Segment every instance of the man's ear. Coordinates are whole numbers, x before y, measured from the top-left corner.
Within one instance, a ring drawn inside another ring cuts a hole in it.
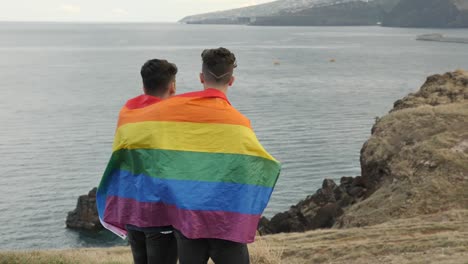
[[[169,96],[174,96],[176,94],[177,86],[175,81],[171,83],[169,90]]]
[[[205,83],[204,76],[204,74],[202,73],[200,73],[199,77],[200,79],[200,81],[203,85]]]
[[[229,86],[232,86],[235,81],[235,78],[236,77],[232,76],[229,82]]]

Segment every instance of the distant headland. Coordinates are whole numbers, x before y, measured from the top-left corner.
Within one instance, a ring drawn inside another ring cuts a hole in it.
[[[274,2],[242,8],[185,17],[179,22],[190,24],[236,24],[262,26],[359,26],[380,25],[390,27],[415,27],[438,28],[451,28],[468,27],[468,0],[340,0],[280,0]]]

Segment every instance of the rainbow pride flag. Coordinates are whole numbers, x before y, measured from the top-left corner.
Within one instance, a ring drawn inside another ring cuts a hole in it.
[[[191,239],[204,238],[214,238],[249,244],[254,241],[259,220],[269,201],[281,169],[280,163],[271,156],[260,144],[250,125],[250,121],[231,106],[224,93],[214,89],[180,95],[161,102],[153,97],[142,96],[129,101],[121,110],[113,147],[113,154],[98,189],[97,198],[98,211],[101,221],[105,227],[124,238],[126,235],[125,226],[152,227],[172,226]]]

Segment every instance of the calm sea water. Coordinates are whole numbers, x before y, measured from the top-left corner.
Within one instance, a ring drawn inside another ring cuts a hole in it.
[[[75,208],[77,197],[98,184],[109,157],[118,111],[127,99],[141,93],[139,67],[149,58],[166,58],[179,66],[178,84],[180,93],[202,88],[196,79],[200,68],[200,52],[206,48],[224,46],[235,52],[238,58],[237,82],[228,95],[233,104],[250,118],[261,141],[271,153],[284,163],[284,169],[266,214],[270,216],[285,209],[316,190],[324,178],[338,179],[342,176],[359,176],[359,150],[369,135],[374,119],[390,110],[394,101],[419,88],[427,75],[468,67],[468,45],[415,41],[415,35],[438,32],[448,35],[468,37],[468,30],[397,29],[374,27],[280,27],[210,26],[167,24],[62,24],[0,23],[0,249],[62,248],[88,246],[108,246],[123,242],[109,234],[93,235],[66,230],[64,222],[67,212]]]

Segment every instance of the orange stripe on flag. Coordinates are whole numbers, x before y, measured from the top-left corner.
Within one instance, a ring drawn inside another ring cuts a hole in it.
[[[121,110],[118,127],[128,124],[151,121],[189,122],[200,123],[213,123],[222,124],[239,125],[251,128],[250,121],[233,107],[226,101],[220,98],[203,98],[181,97],[175,97],[166,100],[154,105],[140,109],[129,109],[125,107]]]

